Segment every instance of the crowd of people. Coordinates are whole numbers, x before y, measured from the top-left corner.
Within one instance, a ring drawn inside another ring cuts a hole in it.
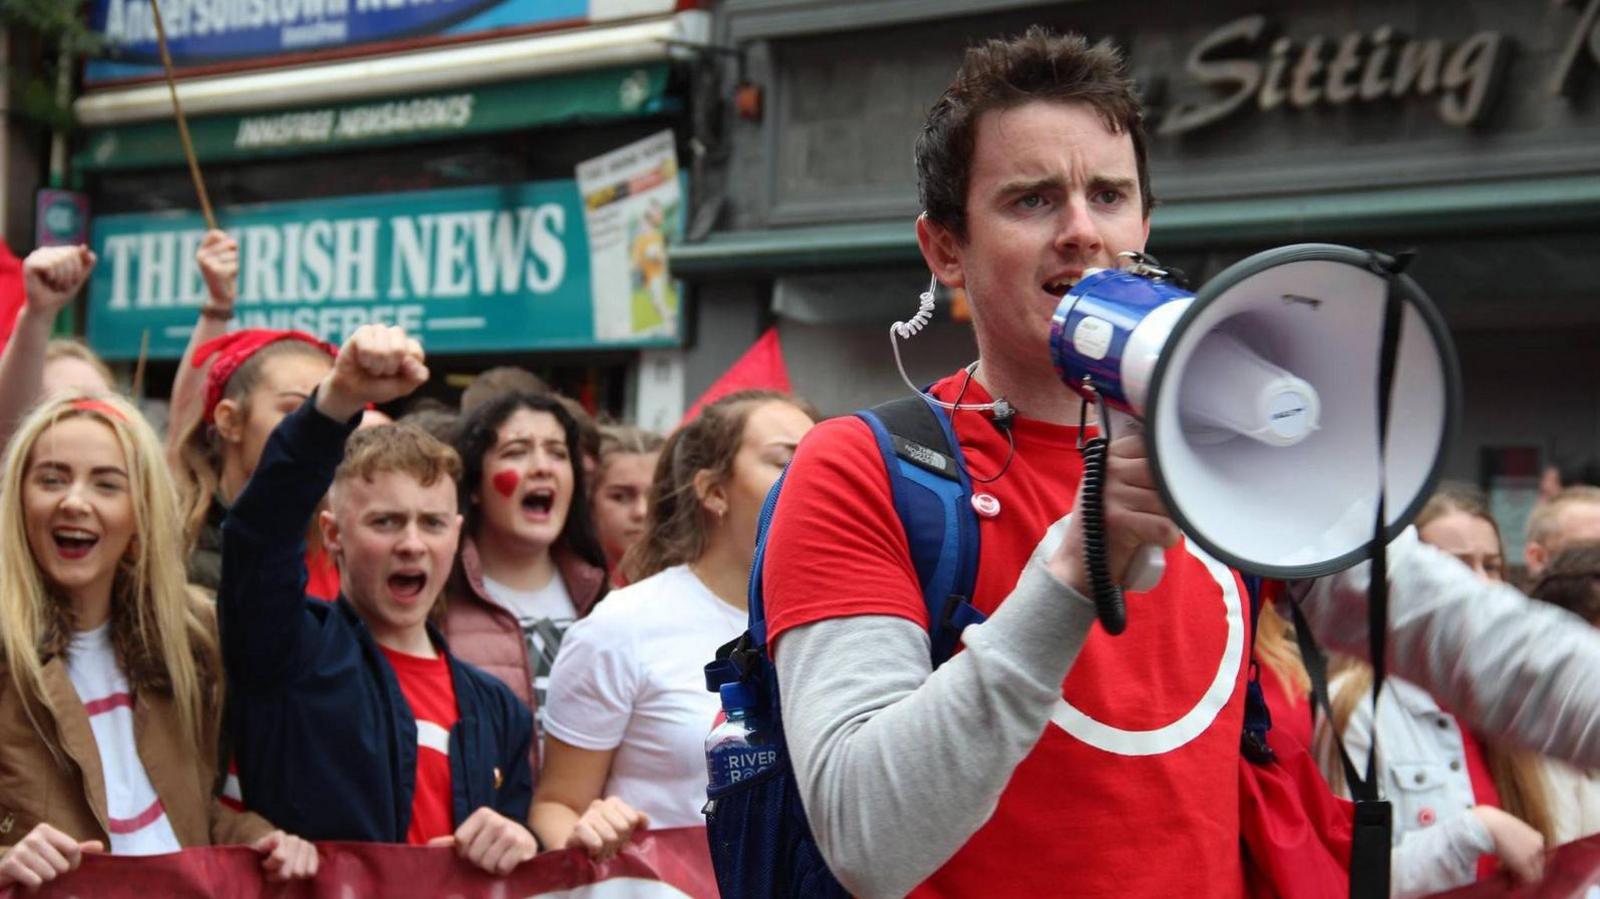
[[[779,474],[791,470],[769,534],[762,577],[794,768],[819,847],[837,878],[858,895],[1052,894],[1069,881],[1079,895],[1242,895],[1275,868],[1247,838],[1253,812],[1238,788],[1245,687],[1258,660],[1279,755],[1316,751],[1332,789],[1348,792],[1333,741],[1363,756],[1375,732],[1382,788],[1395,805],[1395,891],[1414,896],[1492,876],[1497,865],[1534,879],[1546,847],[1600,831],[1600,699],[1585,673],[1600,655],[1588,625],[1600,624],[1600,487],[1570,487],[1533,512],[1524,561],[1534,606],[1510,587],[1500,534],[1480,495],[1455,484],[1440,491],[1395,550],[1392,678],[1374,709],[1365,662],[1364,569],[1291,589],[1340,660],[1330,717],[1318,715],[1288,621],[1268,605],[1247,654],[1218,673],[1216,647],[1229,638],[1215,605],[1243,582],[1185,542],[1162,508],[1136,435],[1111,443],[1106,510],[1115,573],[1143,543],[1167,547],[1166,574],[1121,638],[1095,631],[1075,508],[1082,478],[1079,401],[1060,384],[1043,347],[1061,287],[1146,242],[1152,199],[1138,103],[1114,49],[1039,31],[974,47],[918,139],[919,243],[936,278],[972,297],[981,359],[933,385],[988,504],[973,604],[989,618],[963,633],[963,651],[933,672],[924,602],[875,439],[858,418],[826,420],[796,396],[750,389],[718,399],[666,437],[602,421],[525,370],[485,371],[451,408],[429,401],[388,420],[430,377],[422,347],[399,328],[366,325],[337,348],[298,331],[231,330],[239,249],[225,232],[208,233],[195,259],[209,291],[174,383],[164,441],[83,344],[50,339],[52,322],[96,264],[86,247],[40,248],[24,260],[27,302],[0,361],[0,668],[0,884],[38,885],[73,869],[86,852],[151,854],[210,844],[252,845],[273,879],[314,877],[319,840],[445,845],[482,870],[504,874],[541,851],[571,848],[609,859],[642,828],[704,825],[706,736],[720,709],[701,669],[743,630],[760,510]]]

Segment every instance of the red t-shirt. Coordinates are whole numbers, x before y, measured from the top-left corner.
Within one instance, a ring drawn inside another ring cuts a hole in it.
[[[1115,638],[1095,626],[1064,684],[1062,701],[1032,752],[1017,767],[993,815],[948,862],[911,895],[1240,896],[1244,890],[1240,851],[1238,763],[1248,645],[1248,596],[1235,574],[1185,544],[1168,551],[1166,575],[1151,594],[1128,594],[1128,629]],[[829,618],[866,614],[899,616],[926,627],[926,612],[901,526],[894,511],[884,466],[867,425],[853,417],[824,422],[807,435],[790,469],[764,560],[766,609],[774,643],[790,628]],[[1000,512],[980,519],[981,558],[974,603],[988,613],[1014,588],[1024,564],[1049,527],[1072,509],[1082,470],[1077,429],[1021,418],[1015,420],[1016,456],[997,481],[973,486],[999,500]],[[1007,439],[980,413],[962,412],[954,420],[969,472],[982,479],[999,473],[1008,453]],[[950,401],[966,376],[962,372],[935,385],[936,395]],[[964,401],[985,403],[989,398],[975,381]],[[930,787],[961,772],[928,772]]]
[[[1457,726],[1462,738],[1464,758],[1475,804],[1502,808],[1501,799],[1490,771],[1480,738],[1457,719]],[[1486,853],[1479,856],[1476,875],[1479,880],[1486,880],[1493,876],[1498,868],[1498,857],[1492,853]]]
[[[381,647],[396,675],[403,694],[416,721],[418,746],[411,820],[407,833],[407,843],[420,846],[435,837],[452,835],[455,831],[449,751],[449,734],[458,717],[456,699],[447,659],[441,654],[434,658],[419,657]]]
[[[325,550],[308,548],[305,557],[307,572],[306,592],[308,596],[328,602],[337,601],[341,588],[341,576],[336,563],[330,553]]]

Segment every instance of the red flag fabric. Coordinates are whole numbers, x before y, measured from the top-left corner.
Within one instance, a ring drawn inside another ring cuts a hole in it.
[[[0,349],[5,346],[15,327],[16,320],[25,302],[25,292],[21,260],[15,255],[4,241],[0,239]]]
[[[703,407],[731,393],[748,389],[770,389],[788,392],[792,390],[777,328],[773,327],[767,330],[734,364],[695,401],[679,424],[692,420]]]
[[[558,894],[565,899],[716,899],[718,893],[711,871],[704,827],[643,832],[618,857],[596,864],[578,849],[544,853],[503,877],[494,877],[460,860],[450,848],[364,843],[319,843],[319,871],[315,878],[287,883],[268,882],[262,875],[260,854],[241,846],[195,848],[167,855],[140,857],[87,855],[79,868],[30,893],[16,886],[0,890],[0,899],[65,899],[88,896],[110,899],[146,899],[157,896],[205,896],[214,899],[343,899],[347,897],[451,897],[455,899],[498,899]]]
[[[1537,884],[1516,885],[1509,872],[1502,870],[1491,879],[1435,895],[1435,899],[1568,899],[1592,899],[1600,894],[1600,834],[1558,846],[1547,858],[1544,876]]]

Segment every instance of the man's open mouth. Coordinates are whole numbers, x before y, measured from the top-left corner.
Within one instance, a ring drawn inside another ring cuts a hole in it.
[[[427,583],[427,574],[420,572],[398,572],[388,576],[387,583],[390,590],[395,596],[402,598],[413,598],[421,594]]]
[[[98,535],[86,530],[77,528],[57,528],[52,531],[52,537],[61,555],[69,559],[75,559],[84,557],[93,549],[100,539]]]

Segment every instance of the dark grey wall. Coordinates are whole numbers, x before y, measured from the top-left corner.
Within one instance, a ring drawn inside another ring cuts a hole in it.
[[[1600,172],[1600,57],[1580,46],[1559,93],[1552,86],[1578,24],[1582,4],[1521,0],[1302,2],[1125,3],[1108,0],[1046,4],[935,2],[916,20],[904,0],[725,0],[721,8],[724,38],[747,52],[748,75],[767,90],[767,114],[761,123],[731,122],[733,157],[724,169],[734,228],[889,218],[916,213],[911,143],[927,108],[948,82],[965,45],[985,37],[1018,32],[1033,22],[1110,38],[1124,47],[1146,98],[1153,133],[1175,107],[1218,101],[1237,89],[1230,83],[1204,85],[1185,69],[1196,43],[1213,30],[1254,13],[1265,17],[1258,37],[1218,48],[1214,58],[1249,61],[1265,73],[1275,39],[1289,39],[1291,72],[1307,42],[1322,39],[1321,61],[1331,61],[1334,43],[1358,32],[1360,53],[1373,53],[1375,31],[1388,27],[1387,51],[1396,58],[1410,39],[1441,41],[1443,73],[1469,36],[1496,31],[1498,68],[1477,120],[1465,127],[1447,123],[1439,112],[1446,93],[1460,101],[1468,90],[1436,87],[1426,95],[1265,110],[1254,99],[1214,124],[1177,136],[1152,135],[1152,163],[1157,196],[1174,200],[1296,193],[1397,184],[1449,183],[1553,173]],[[1473,58],[1463,51],[1455,61],[1464,67]]]

